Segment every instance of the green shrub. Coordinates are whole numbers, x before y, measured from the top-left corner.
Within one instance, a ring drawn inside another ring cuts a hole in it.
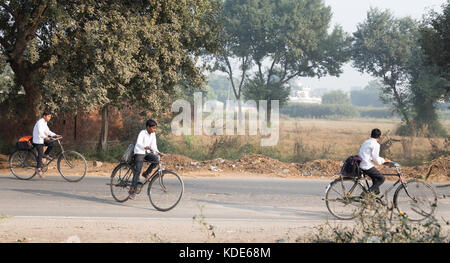
[[[392,112],[392,111],[387,108],[383,108],[365,107],[357,107],[358,112],[359,110],[360,117],[367,118],[390,118],[394,116],[395,116]]]
[[[335,116],[350,117],[359,117],[359,113],[356,107],[350,105],[330,104],[317,104],[295,103],[291,103],[281,109],[279,113],[287,115],[291,117],[314,118],[327,118]]]

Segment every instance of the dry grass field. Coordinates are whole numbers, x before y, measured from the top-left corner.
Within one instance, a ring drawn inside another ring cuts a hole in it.
[[[287,162],[296,162],[300,163],[318,159],[342,160],[351,155],[357,154],[360,146],[364,140],[370,137],[370,131],[374,128],[378,128],[385,134],[390,134],[391,138],[399,141],[393,143],[386,157],[408,165],[418,164],[432,159],[438,155],[449,151],[450,143],[448,138],[403,137],[394,135],[396,129],[401,122],[397,119],[341,119],[337,120],[323,119],[311,119],[291,118],[281,115],[280,120],[278,145],[270,147],[260,147],[261,136],[208,136],[204,135],[198,136],[179,136],[169,135],[166,139],[177,148],[177,153],[186,155],[197,160],[203,160],[216,158],[235,159],[239,158],[244,154],[263,154],[276,159]],[[450,120],[443,120],[442,124],[450,134]]]

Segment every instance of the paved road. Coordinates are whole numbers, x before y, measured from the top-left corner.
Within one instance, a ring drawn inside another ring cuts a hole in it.
[[[334,219],[328,212],[322,199],[327,185],[329,181],[319,180],[244,177],[210,178],[183,178],[185,185],[185,194],[177,207],[168,212],[160,212],[152,208],[144,190],[135,200],[130,200],[124,203],[116,203],[110,193],[107,177],[87,177],[77,183],[69,183],[59,176],[49,176],[44,179],[35,178],[29,181],[16,180],[12,175],[0,175],[0,215],[7,215],[22,218],[130,218],[141,218],[185,220],[197,215],[203,215],[210,220],[251,221],[300,221],[320,224],[326,220]],[[439,200],[437,217],[450,219],[450,198]],[[450,187],[438,189],[440,195],[450,195]]]

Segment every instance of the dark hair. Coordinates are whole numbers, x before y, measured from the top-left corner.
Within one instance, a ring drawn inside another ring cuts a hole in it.
[[[45,116],[53,114],[48,110],[44,110],[42,116]]]
[[[380,137],[381,135],[381,131],[377,128],[376,128],[372,130],[371,133],[371,138],[375,138],[376,139]]]
[[[147,127],[157,126],[157,124],[153,119],[149,119],[148,121],[147,119],[146,126]]]

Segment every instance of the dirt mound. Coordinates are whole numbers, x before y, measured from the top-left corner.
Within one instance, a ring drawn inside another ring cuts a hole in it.
[[[238,160],[234,164],[237,169],[248,172],[264,174],[282,174],[280,175],[286,174],[295,175],[299,174],[299,170],[297,168],[296,164],[291,163],[287,163],[281,162],[275,159],[262,155],[245,155],[244,157]]]
[[[165,168],[175,170],[180,170],[185,168],[183,167],[189,167],[194,160],[190,158],[183,155],[173,154],[167,154],[166,156],[162,158],[162,162]]]
[[[325,160],[321,159],[323,160],[316,160],[312,161],[302,164],[298,164],[298,168],[301,172],[302,177],[303,176],[332,176],[340,172],[341,168],[342,168],[343,162],[341,161],[329,160]]]
[[[403,167],[403,171],[407,176],[426,180],[437,181],[446,181],[450,179],[450,156],[443,156],[426,163],[419,166],[411,167]]]
[[[227,172],[240,173],[244,172],[258,174],[284,176],[321,177],[330,177],[338,173],[343,165],[343,161],[329,160],[321,159],[303,163],[287,163],[259,154],[257,155],[244,155],[241,159],[233,160],[227,160],[220,158],[203,161],[196,161],[182,155],[169,155],[163,160],[165,168],[180,171],[202,171],[206,170],[214,172]],[[434,181],[446,181],[450,180],[450,156],[442,157],[421,165],[409,167],[405,166],[401,168],[405,178],[413,178],[426,179]],[[383,173],[393,173],[393,169],[385,166],[376,167]]]

